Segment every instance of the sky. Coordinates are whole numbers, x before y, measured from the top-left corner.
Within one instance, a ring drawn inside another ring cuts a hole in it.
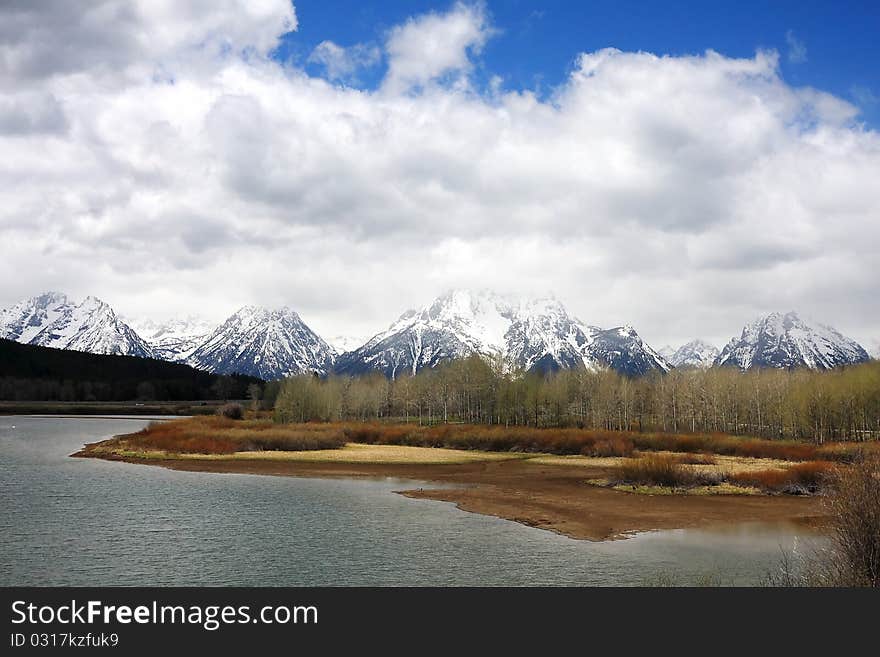
[[[527,296],[554,295],[583,321],[600,326],[631,324],[656,347],[701,337],[721,346],[760,313],[793,310],[838,328],[872,350],[880,346],[880,184],[880,6],[875,3],[759,2],[400,2],[285,0],[107,0],[88,3],[0,1],[0,307],[49,289],[103,298],[122,315],[160,319],[195,313],[220,321],[243,304],[293,307],[321,336],[369,336],[451,287],[487,288]]]

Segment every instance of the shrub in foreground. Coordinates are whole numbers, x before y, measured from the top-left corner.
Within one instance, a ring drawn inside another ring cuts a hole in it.
[[[244,418],[244,410],[241,404],[235,403],[228,403],[221,406],[217,409],[217,414],[229,419],[236,420],[240,420]]]
[[[692,471],[682,465],[673,457],[665,455],[649,454],[636,459],[632,459],[618,467],[618,475],[625,483],[670,487],[688,486],[696,483],[696,476]]]
[[[788,554],[783,556],[778,572],[769,574],[767,584],[775,586],[819,586],[880,588],[880,457],[872,455],[845,466],[836,466],[826,476],[826,507],[830,520],[829,545],[809,551],[806,555]]]
[[[834,469],[829,478],[829,491],[827,505],[831,518],[832,546],[829,552],[831,562],[827,569],[833,576],[835,585],[880,587],[880,458],[867,458],[850,466]]]
[[[820,492],[833,468],[831,463],[820,461],[798,463],[786,469],[771,469],[731,474],[728,480],[737,485],[754,487],[771,492],[782,492],[792,494],[808,494]]]

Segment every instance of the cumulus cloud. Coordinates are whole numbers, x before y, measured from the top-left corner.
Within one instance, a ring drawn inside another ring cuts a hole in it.
[[[0,25],[0,83],[12,84],[64,75],[77,76],[80,84],[84,83],[83,74],[105,79],[129,74],[129,79],[142,79],[145,75],[166,73],[168,69],[211,60],[225,54],[238,57],[249,51],[264,55],[276,46],[279,35],[296,29],[297,21],[292,3],[273,0],[197,0],[186,2],[170,0],[91,0],[85,3],[75,3],[64,0],[44,0],[36,3],[15,1],[3,4]]]
[[[380,62],[381,52],[378,46],[367,44],[356,44],[350,47],[342,47],[329,40],[325,40],[318,44],[309,56],[307,61],[323,66],[326,72],[326,77],[331,80],[351,81],[356,79],[356,75],[361,69],[373,67]]]
[[[389,33],[386,46],[389,60],[387,73],[383,86],[388,93],[397,94],[416,87],[422,87],[443,76],[452,76],[461,81],[461,74],[466,74],[472,66],[471,56],[479,53],[492,32],[484,6],[480,4],[466,4],[460,1],[447,13],[430,13],[410,19],[404,24],[393,28]]]
[[[650,341],[661,345],[700,336],[722,343],[760,311],[798,309],[868,342],[880,321],[876,277],[880,264],[880,189],[880,134],[859,124],[856,107],[820,90],[790,86],[781,76],[776,52],[735,59],[714,52],[684,57],[604,50],[578,55],[568,78],[548,99],[498,85],[485,94],[467,80],[494,28],[481,5],[454,4],[448,12],[415,17],[387,33],[385,81],[373,92],[338,84],[346,67],[315,77],[267,56],[282,34],[296,25],[293,8],[285,0],[188,4],[188,16],[168,18],[168,4],[94,3],[88,11],[64,14],[69,3],[2,6],[0,30],[21,35],[0,38],[0,220],[5,252],[0,261],[0,306],[50,287],[105,297],[124,314],[206,313],[219,319],[243,303],[290,304],[322,335],[368,334],[450,286],[486,286],[525,294],[553,292],[581,319],[601,326],[631,322]],[[45,44],[79,42],[66,59]],[[106,35],[108,25],[127,37]]]

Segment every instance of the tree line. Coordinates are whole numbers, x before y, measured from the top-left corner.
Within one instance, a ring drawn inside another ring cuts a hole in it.
[[[509,373],[475,355],[392,381],[377,373],[358,377],[333,376],[323,379],[305,374],[282,381],[274,406],[276,419],[282,422],[395,420],[425,424],[456,422],[512,426],[571,427],[629,431],[748,434],[762,437],[806,439],[820,443],[830,440],[862,440],[880,437],[880,361],[826,371],[761,369],[742,372],[734,368],[682,369],[632,379],[610,370],[563,370],[549,375]]]
[[[102,355],[22,344],[0,339],[0,401],[57,401],[61,402],[187,400],[242,399],[247,395],[249,386],[262,384],[261,380],[252,377],[236,375],[229,376],[212,374],[181,364],[130,356]]]

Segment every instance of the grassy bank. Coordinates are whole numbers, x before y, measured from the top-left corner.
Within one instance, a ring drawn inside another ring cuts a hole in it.
[[[652,492],[650,488],[677,490],[683,492],[712,493],[717,491],[750,493],[757,491],[766,493],[813,494],[820,492],[836,468],[844,468],[848,466],[824,461],[794,462],[777,460],[762,466],[751,461],[739,463],[740,457],[726,457],[731,460],[722,466],[713,458],[694,459],[671,453],[645,453],[638,458],[628,459],[616,466],[610,478],[602,483],[623,489],[627,487],[642,488],[641,492]]]
[[[169,422],[153,423],[141,431],[112,439],[118,445],[125,445],[129,450],[156,451],[168,453],[222,455],[244,452],[276,451],[283,452],[336,449],[342,447],[347,441],[342,428],[329,425],[314,424],[298,425],[282,425],[263,419],[236,420],[221,416],[207,416],[190,418]]]
[[[639,452],[670,452],[693,455],[697,458],[714,455],[798,461],[851,461],[864,449],[876,448],[878,444],[844,443],[827,443],[822,446],[787,440],[772,440],[716,434],[683,434],[626,432],[580,429],[546,429],[477,425],[439,425],[431,427],[379,424],[331,424],[327,426],[340,426],[350,442],[373,444],[389,444],[456,449],[612,457],[631,456]]]
[[[582,466],[594,470],[589,482],[632,492],[693,494],[768,493],[811,494],[819,492],[835,465],[857,460],[860,450],[870,449],[853,443],[816,445],[717,435],[629,434],[591,430],[510,428],[463,425],[421,427],[410,425],[327,423],[281,424],[255,417],[240,420],[214,415],[152,424],[141,431],[117,437],[89,448],[91,455],[109,454],[126,458],[158,459],[172,458],[371,463],[458,463],[522,458],[536,465]],[[596,479],[595,470],[604,476]]]

